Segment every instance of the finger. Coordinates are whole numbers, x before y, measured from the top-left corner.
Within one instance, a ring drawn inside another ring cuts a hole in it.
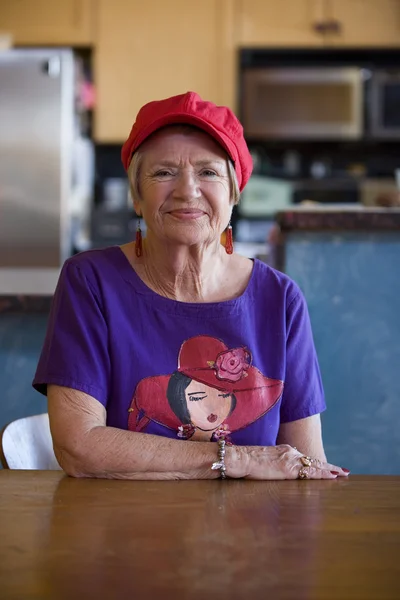
[[[348,476],[350,472],[349,470],[343,468],[333,464],[329,463],[325,463],[317,459],[313,461],[312,466],[319,469],[332,471],[340,473],[339,474],[339,476]]]
[[[320,459],[316,459],[309,457],[305,456],[299,452],[298,455],[299,459],[310,458],[312,466],[321,469],[327,470],[334,471],[338,472],[340,476],[348,476],[350,472],[349,470],[333,464],[321,461]],[[301,460],[302,464],[305,463]]]
[[[335,479],[339,476],[339,471],[332,470],[328,469],[323,469],[312,467],[305,467],[304,469],[308,475],[307,479]]]

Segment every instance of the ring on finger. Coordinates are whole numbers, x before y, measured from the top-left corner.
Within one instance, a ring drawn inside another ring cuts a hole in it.
[[[298,475],[298,479],[309,479],[310,475],[309,474],[308,466],[302,466],[299,471]]]
[[[306,467],[310,467],[314,461],[315,460],[308,456],[301,456],[300,458],[302,465]]]

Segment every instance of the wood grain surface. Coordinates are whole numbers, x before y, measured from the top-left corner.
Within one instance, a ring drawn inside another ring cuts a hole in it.
[[[237,481],[140,482],[71,479],[58,471],[0,471],[0,597],[9,600],[39,599],[43,600],[132,598],[136,600],[159,597],[190,600],[204,598],[242,599],[397,600],[400,596],[400,477],[378,476],[351,476],[348,480],[263,482]]]

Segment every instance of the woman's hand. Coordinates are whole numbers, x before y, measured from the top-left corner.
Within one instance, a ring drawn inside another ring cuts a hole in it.
[[[286,444],[275,446],[236,446],[227,448],[225,459],[228,477],[262,480],[277,480],[302,478],[307,479],[335,479],[339,476],[348,476],[349,471],[338,466],[305,456],[295,448]]]

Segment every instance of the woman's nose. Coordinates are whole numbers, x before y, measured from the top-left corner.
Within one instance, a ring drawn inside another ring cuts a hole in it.
[[[219,408],[219,403],[215,401],[216,400],[212,398],[208,398],[203,400],[202,407],[206,415],[217,413]]]
[[[175,184],[173,194],[175,198],[181,199],[187,201],[193,200],[199,198],[201,194],[200,190],[199,181],[195,173],[188,171],[183,171],[177,176],[175,180]]]

